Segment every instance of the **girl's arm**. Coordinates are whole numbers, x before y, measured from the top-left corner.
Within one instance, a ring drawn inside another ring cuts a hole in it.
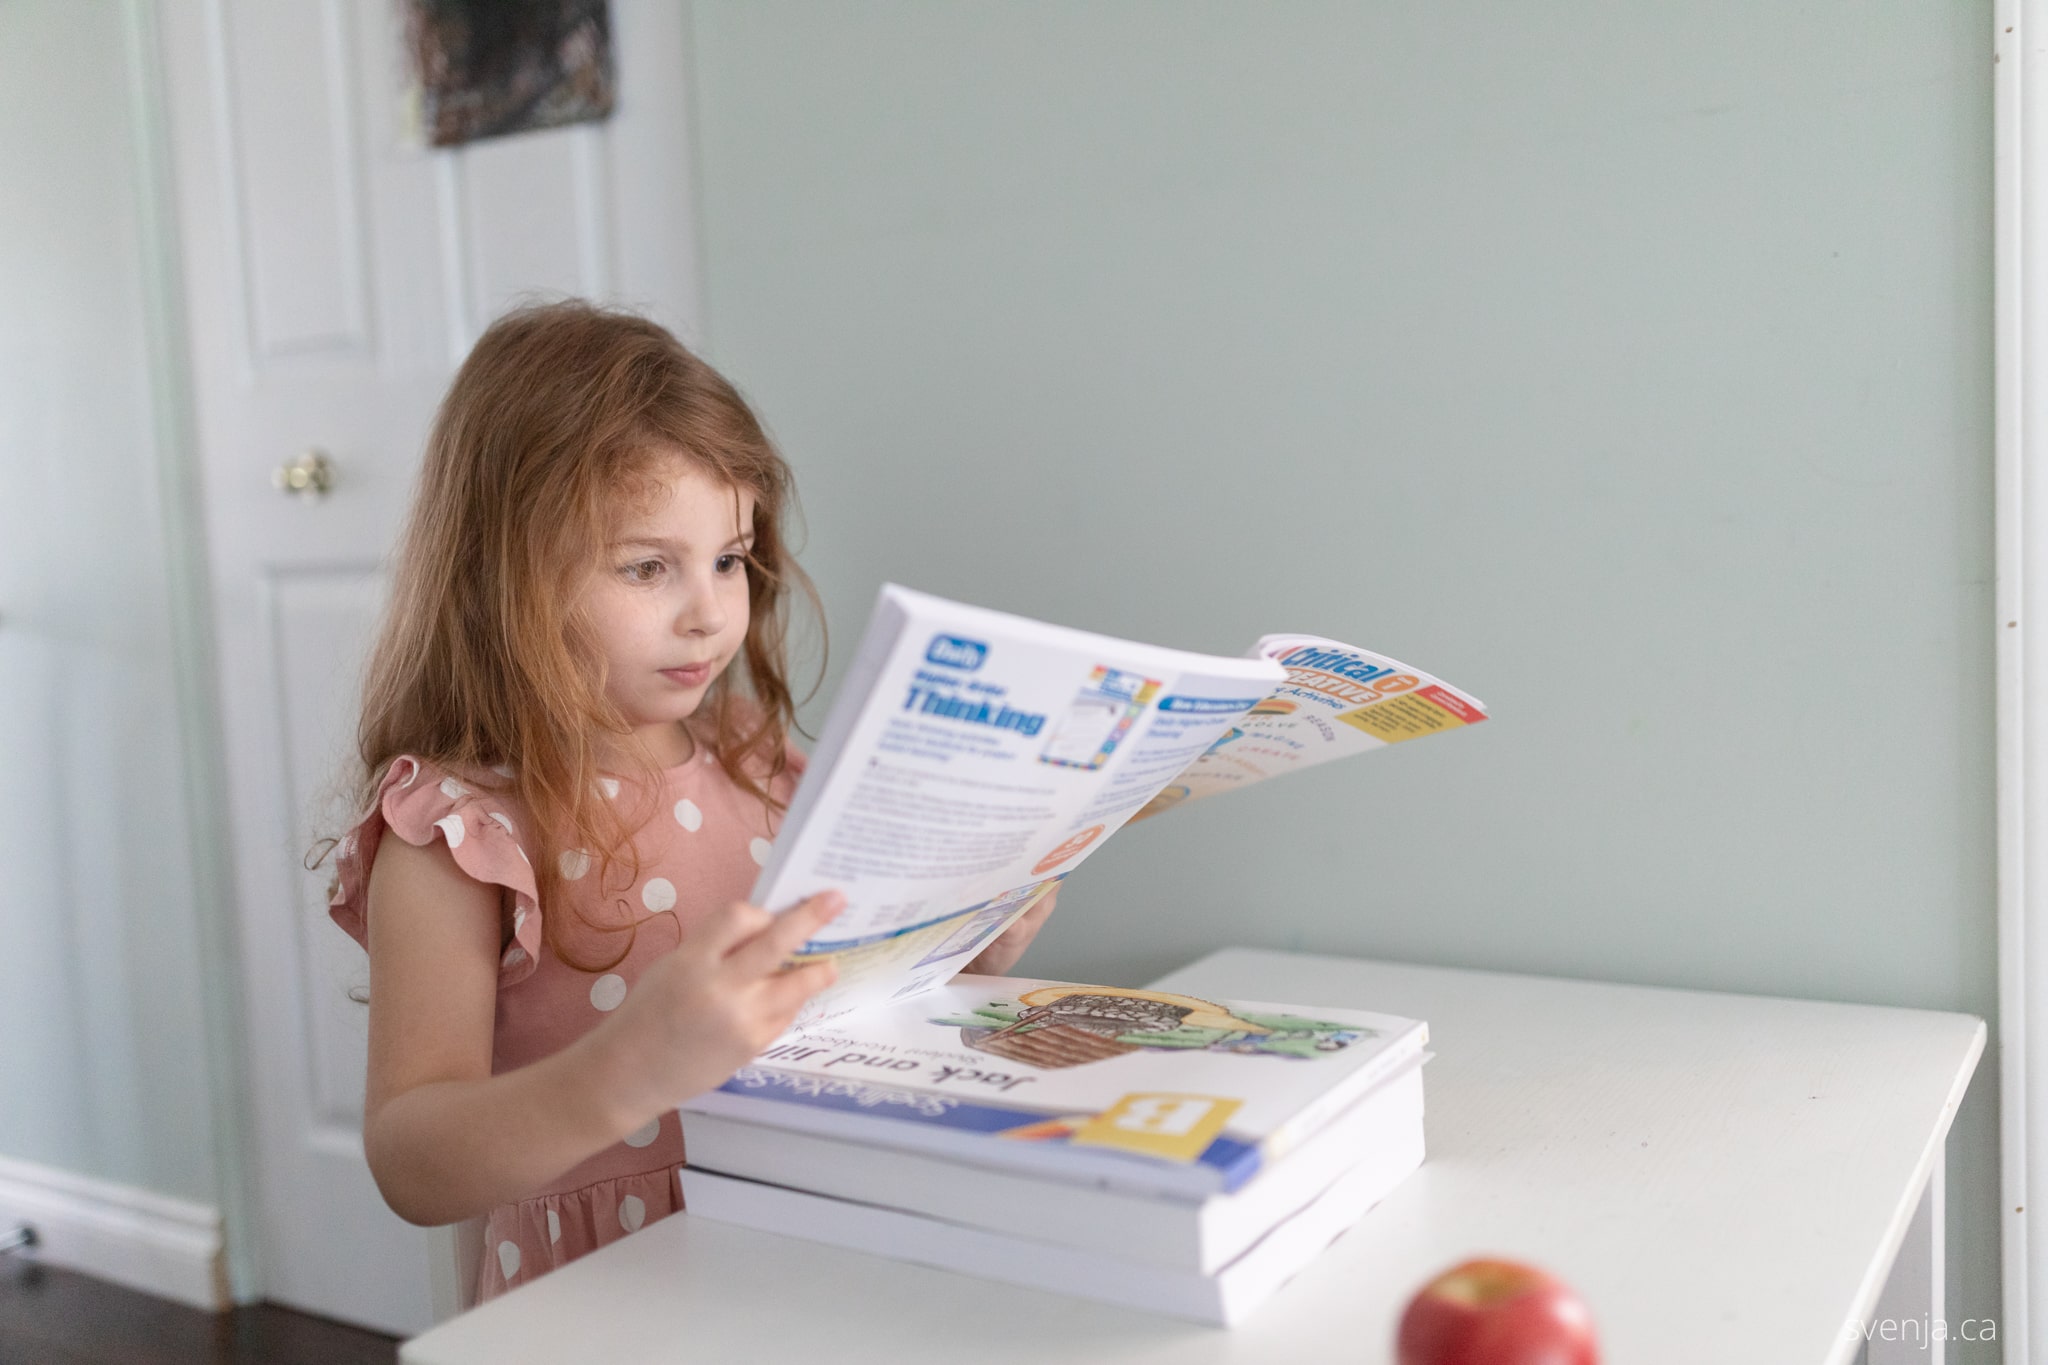
[[[463,873],[439,841],[422,847],[391,837],[380,843],[369,879],[370,1031],[363,1143],[371,1171],[389,1207],[412,1224],[435,1225],[458,1221],[523,1198],[691,1095],[713,1087],[785,1029],[802,1003],[832,979],[829,967],[777,973],[779,961],[844,903],[820,896],[777,919],[746,905],[729,906],[644,972],[625,1006],[569,1046],[536,1063],[493,1077],[491,1068],[499,950],[498,892]]]

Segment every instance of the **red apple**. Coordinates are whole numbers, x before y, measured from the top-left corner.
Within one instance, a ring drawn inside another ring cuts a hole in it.
[[[1591,1318],[1585,1304],[1567,1284],[1539,1268],[1511,1261],[1485,1258],[1469,1260],[1439,1274],[1422,1287],[1407,1304],[1397,1330],[1398,1365],[1598,1365],[1599,1355]]]

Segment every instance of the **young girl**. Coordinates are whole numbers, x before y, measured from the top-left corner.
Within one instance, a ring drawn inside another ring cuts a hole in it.
[[[720,1083],[785,1029],[803,1003],[833,979],[831,964],[784,965],[844,904],[832,891],[775,916],[744,902],[805,761],[793,744],[784,632],[792,585],[813,594],[782,540],[792,477],[736,390],[655,323],[572,301],[522,309],[491,325],[461,368],[437,416],[397,560],[390,607],[366,674],[355,782],[360,820],[338,841],[331,917],[368,949],[370,1026],[363,1142],[386,1202],[408,1222],[434,1226],[487,1213],[478,1303],[677,1210],[684,1148],[675,1105]],[[1020,955],[1052,906],[1050,897],[976,960],[972,970],[1002,972]]]

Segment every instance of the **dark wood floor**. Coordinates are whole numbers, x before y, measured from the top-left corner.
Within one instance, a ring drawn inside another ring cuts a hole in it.
[[[395,1365],[397,1339],[267,1304],[212,1314],[13,1255],[0,1254],[0,1365]]]

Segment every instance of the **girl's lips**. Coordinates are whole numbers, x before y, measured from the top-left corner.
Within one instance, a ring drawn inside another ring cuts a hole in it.
[[[695,686],[707,681],[711,673],[711,666],[708,662],[685,667],[659,670],[663,676],[683,686]]]

